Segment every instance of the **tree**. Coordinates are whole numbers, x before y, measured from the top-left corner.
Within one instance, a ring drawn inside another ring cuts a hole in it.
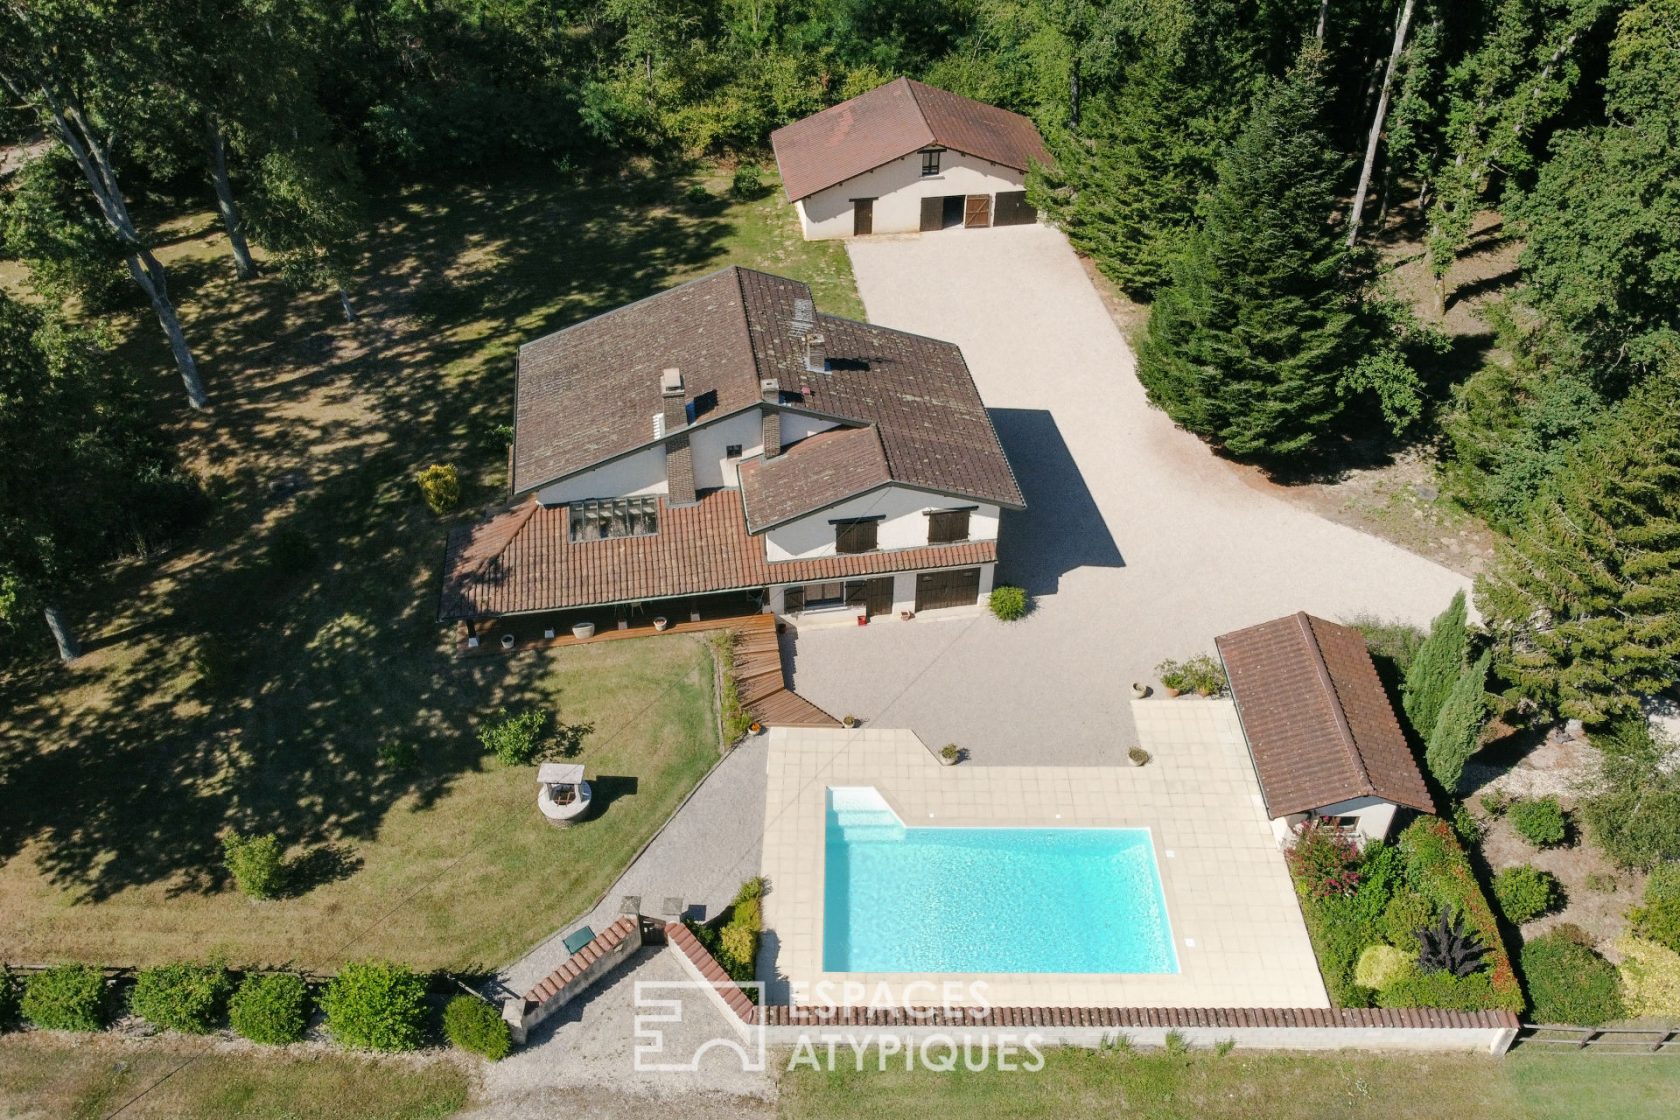
[[[86,584],[99,565],[122,550],[158,541],[180,527],[191,506],[187,487],[175,474],[168,455],[145,420],[144,399],[136,386],[108,368],[91,336],[48,320],[0,292],[0,458],[0,626],[14,630],[28,617],[45,617],[64,662],[79,656],[79,645],[65,609],[66,597]]]
[[[1680,372],[1670,369],[1654,375],[1577,445],[1508,540],[1501,543],[1495,564],[1477,584],[1477,602],[1498,642],[1499,674],[1529,698],[1593,725],[1639,711],[1640,698],[1666,690],[1680,680],[1680,413]]]
[[[1420,738],[1427,739],[1432,733],[1443,706],[1463,671],[1468,643],[1466,595],[1461,591],[1455,594],[1448,608],[1434,619],[1428,636],[1420,646],[1406,674],[1402,690],[1403,709]]]
[[[149,299],[169,343],[192,408],[207,408],[207,394],[168,290],[167,274],[131,215],[121,187],[111,140],[123,114],[142,93],[147,76],[131,51],[119,4],[60,0],[45,0],[27,7],[11,3],[0,9],[0,81],[20,100],[34,107],[47,127],[71,154],[86,180],[105,223],[122,248],[128,273]]]
[[[356,315],[350,296],[360,236],[365,224],[359,172],[349,154],[319,135],[269,150],[260,161],[257,173],[258,184],[252,208],[252,229],[259,243],[278,255],[282,274],[299,288],[335,291],[346,321],[355,322]]]
[[[1235,456],[1278,461],[1298,457],[1314,448],[1343,411],[1341,383],[1366,339],[1357,296],[1350,298],[1350,257],[1328,222],[1342,165],[1323,129],[1322,52],[1310,42],[1288,74],[1262,93],[1243,132],[1222,158],[1203,228],[1191,236],[1172,270],[1172,283],[1156,300],[1139,353],[1139,376],[1153,401],[1182,426],[1215,440]]]
[[[1624,13],[1611,48],[1605,84],[1607,124],[1559,133],[1533,190],[1516,210],[1526,239],[1522,258],[1527,300],[1563,332],[1568,352],[1603,369],[1644,371],[1680,357],[1680,94],[1674,85],[1680,69],[1680,0],[1652,0]]]
[[[1415,5],[1415,0],[1403,0],[1396,28],[1393,44],[1380,89],[1380,95],[1369,132],[1364,159],[1351,208],[1346,243],[1350,247],[1356,244],[1372,173],[1387,112],[1392,84],[1403,52]],[[1326,8],[1321,8],[1319,38],[1323,38],[1324,14]]]
[[[1488,715],[1486,683],[1492,661],[1491,652],[1485,652],[1474,664],[1460,672],[1454,681],[1427,740],[1425,757],[1426,765],[1443,790],[1450,795],[1455,792],[1467,761],[1480,746],[1481,734]]]

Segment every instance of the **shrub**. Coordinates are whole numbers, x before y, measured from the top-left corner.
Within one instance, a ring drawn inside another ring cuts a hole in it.
[[[1425,756],[1426,765],[1441,787],[1450,794],[1457,789],[1466,763],[1479,747],[1488,712],[1485,686],[1491,663],[1491,653],[1484,653],[1473,665],[1458,675],[1439,710],[1438,716],[1427,736]]]
[[[1152,757],[1150,753],[1140,746],[1134,745],[1128,749],[1127,755],[1129,759],[1134,765],[1141,766],[1146,765],[1150,762]]]
[[[152,967],[139,972],[129,998],[129,1010],[156,1026],[189,1034],[205,1034],[213,1030],[224,1010],[232,985],[227,969],[217,965],[174,964]]]
[[[714,196],[704,183],[691,183],[684,190],[683,195],[686,201],[695,204],[703,204],[713,201]]]
[[[1017,620],[1028,614],[1028,597],[1024,589],[1015,586],[1003,585],[993,589],[989,598],[989,607],[994,616],[1005,622]]]
[[[1315,817],[1296,827],[1295,842],[1285,855],[1299,893],[1311,898],[1320,899],[1352,893],[1359,881],[1360,850],[1352,839],[1341,834],[1332,825]]]
[[[1480,802],[1483,808],[1489,815],[1496,817],[1502,816],[1508,809],[1512,799],[1510,794],[1501,790],[1495,790],[1481,795]]]
[[[761,168],[754,164],[741,164],[733,174],[730,186],[731,198],[746,201],[758,198],[764,193],[763,173]]]
[[[1617,941],[1617,948],[1622,958],[1620,969],[1627,1011],[1630,1015],[1680,1019],[1680,952],[1627,934]]]
[[[284,874],[281,843],[273,832],[245,837],[235,832],[231,832],[223,837],[224,863],[240,891],[253,898],[268,899],[276,897],[282,891]]]
[[[460,486],[457,471],[452,465],[433,464],[417,474],[417,481],[426,505],[434,514],[441,515],[451,512],[460,504]]]
[[[1667,762],[1675,746],[1653,733],[1646,719],[1637,718],[1613,725],[1608,732],[1593,736],[1602,756],[1601,786],[1582,803],[1583,819],[1596,844],[1619,866],[1633,868],[1649,868],[1664,862],[1680,861],[1680,770]]]
[[[108,1015],[105,978],[99,970],[81,964],[66,964],[32,974],[26,980],[20,1005],[23,1015],[36,1026],[51,1029],[82,1031],[98,1031],[106,1026]]]
[[[1451,820],[1454,832],[1462,842],[1468,846],[1472,846],[1480,842],[1486,833],[1482,824],[1464,803],[1460,802],[1455,806]]]
[[[1556,797],[1549,795],[1541,798],[1516,801],[1508,808],[1507,817],[1513,828],[1523,839],[1536,848],[1544,848],[1562,843],[1567,836],[1567,825],[1564,814]]]
[[[1415,626],[1396,620],[1387,620],[1369,614],[1352,617],[1347,624],[1362,633],[1374,661],[1380,663],[1386,660],[1403,677],[1415,659],[1419,648],[1425,639],[1425,633]]]
[[[511,1037],[508,1026],[495,1006],[475,996],[461,994],[452,998],[446,1006],[443,1020],[445,1033],[451,1044],[463,1050],[497,1062],[511,1051]]]
[[[1485,1009],[1497,1003],[1490,973],[1485,970],[1461,977],[1446,971],[1423,972],[1417,971],[1396,981],[1377,995],[1378,1006],[1389,1008],[1430,1008],[1446,1010],[1471,1011]]]
[[[733,977],[737,971],[750,971],[754,966],[754,960],[756,953],[756,938],[754,932],[745,926],[735,925],[726,925],[720,932],[719,943],[722,962]]]
[[[1680,899],[1680,861],[1669,861],[1653,866],[1643,890],[1644,901],[1653,903],[1663,899],[1671,898]]]
[[[484,748],[506,765],[529,765],[545,752],[549,713],[533,708],[511,715],[504,709],[499,709],[494,720],[479,729],[479,739]]]
[[[1441,711],[1463,670],[1467,647],[1467,607],[1465,594],[1461,591],[1455,595],[1447,609],[1433,620],[1429,634],[1418,647],[1406,674],[1402,690],[1403,710],[1419,738],[1428,738],[1434,730]]]
[[[4,968],[0,968],[0,1031],[4,1031],[17,1021],[19,1013],[19,994],[16,981],[12,973]]]
[[[1665,947],[1673,951],[1680,952],[1680,896],[1661,896],[1642,907],[1633,909],[1629,914],[1632,930],[1637,936]]]
[[[1437,909],[1427,897],[1407,887],[1395,893],[1382,913],[1378,926],[1382,939],[1389,944],[1415,954],[1418,948],[1418,931],[1431,927],[1437,919]]]
[[[251,974],[246,976],[229,1001],[229,1019],[232,1029],[240,1036],[255,1042],[272,1045],[288,1044],[302,1039],[308,1021],[309,999],[308,986],[301,976],[290,973]]]
[[[416,1049],[422,1042],[426,1015],[426,978],[413,970],[389,962],[373,961],[348,964],[323,989],[320,1001],[331,1035],[343,1045],[361,1049],[395,1051]]]
[[[1555,908],[1559,900],[1560,890],[1558,880],[1549,872],[1526,865],[1503,868],[1493,876],[1492,889],[1500,909],[1508,921],[1518,925],[1530,921]]]
[[[1228,684],[1225,672],[1219,661],[1207,654],[1201,654],[1189,659],[1182,664],[1181,668],[1187,687],[1201,695],[1208,696],[1224,694]]]
[[[1595,1026],[1621,1017],[1626,1013],[1618,971],[1589,945],[1585,936],[1575,927],[1563,925],[1531,940],[1522,947],[1520,959],[1535,1022]]]
[[[1417,970],[1414,956],[1403,949],[1385,944],[1376,944],[1366,947],[1360,954],[1354,972],[1356,982],[1360,985],[1380,992],[1415,974]]]

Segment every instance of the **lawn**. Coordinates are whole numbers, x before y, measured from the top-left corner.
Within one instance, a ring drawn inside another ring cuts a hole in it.
[[[1069,1049],[1048,1051],[1042,1072],[904,1072],[901,1057],[896,1071],[857,1073],[849,1063],[838,1073],[815,1073],[804,1067],[781,1081],[781,1115],[787,1119],[858,1120],[907,1116],[1031,1120],[1070,1117],[1124,1116],[1138,1120],[1243,1120],[1269,1116],[1314,1117],[1380,1115],[1386,1120],[1435,1120],[1440,1117],[1475,1117],[1479,1120],[1575,1120],[1586,1115],[1611,1120],[1652,1120],[1673,1115],[1673,1103],[1680,1095],[1680,1063],[1660,1058],[1515,1053],[1502,1061],[1481,1057],[1271,1054],[1235,1051],[1222,1057],[1208,1050],[1185,1054],[1101,1052]]]
[[[69,1046],[61,1035],[33,1034],[0,1037],[0,1116],[51,1117],[61,1120],[101,1120],[121,1109],[123,1118],[184,1120],[384,1120],[441,1120],[465,1106],[469,1093],[469,1074],[451,1059],[368,1059],[330,1053],[269,1052],[186,1041],[132,1045],[116,1039],[80,1040]]]
[[[130,560],[70,604],[88,653],[67,670],[43,657],[0,672],[0,960],[82,959],[130,965],[221,950],[235,963],[293,962],[316,969],[377,952],[423,965],[499,964],[587,907],[716,757],[708,653],[686,639],[660,638],[540,655],[455,661],[435,616],[444,534],[506,496],[504,425],[511,421],[512,357],[518,343],[732,262],[811,279],[824,307],[858,311],[844,249],[801,242],[792,210],[775,196],[731,203],[714,172],[704,199],[690,194],[694,175],[543,173],[492,182],[393,188],[376,200],[356,324],[344,324],[331,296],[294,294],[274,275],[234,281],[214,217],[203,211],[169,216],[159,250],[213,397],[209,415],[187,417],[167,355],[145,308],[129,308],[124,356],[156,377],[160,414],[180,429],[183,451],[213,499],[203,529],[168,553]],[[554,702],[563,718],[597,725],[583,753],[593,772],[619,777],[603,827],[564,837],[537,822],[532,775],[484,763],[472,734],[478,717],[523,698]],[[299,864],[300,896],[262,905],[236,897],[220,871],[219,833],[228,828],[279,832]],[[420,503],[413,474],[430,462],[453,462],[464,474],[464,509],[439,519]]]

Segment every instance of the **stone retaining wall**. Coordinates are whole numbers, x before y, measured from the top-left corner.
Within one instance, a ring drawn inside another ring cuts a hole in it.
[[[640,948],[644,942],[643,926],[639,916],[627,914],[620,917],[521,997],[504,1000],[501,1012],[515,1043],[525,1043],[531,1029],[545,1020]]]

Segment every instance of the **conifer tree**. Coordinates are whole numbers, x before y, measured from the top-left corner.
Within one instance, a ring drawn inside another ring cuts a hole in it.
[[[1487,715],[1486,683],[1493,655],[1489,651],[1456,676],[1427,741],[1425,761],[1432,775],[1448,794],[1454,793],[1462,776],[1465,764],[1478,748]]]
[[[1419,736],[1426,739],[1431,735],[1443,706],[1463,669],[1467,646],[1466,620],[1467,612],[1466,595],[1461,591],[1455,595],[1448,608],[1434,619],[1428,636],[1420,646],[1406,674],[1402,690],[1403,707],[1409,720]]]
[[[1680,411],[1680,372],[1671,369],[1652,376],[1642,388],[1615,408],[1569,455],[1557,475],[1533,503],[1526,519],[1501,546],[1496,563],[1478,584],[1477,602],[1498,640],[1500,674],[1524,694],[1567,715],[1595,724],[1638,712],[1639,698],[1671,688],[1680,677]]]
[[[1157,298],[1139,353],[1139,376],[1153,401],[1182,426],[1215,441],[1236,457],[1278,461],[1298,457],[1313,449],[1343,411],[1342,381],[1363,347],[1366,334],[1346,247],[1329,222],[1342,165],[1323,127],[1323,50],[1309,42],[1286,77],[1272,82],[1259,98],[1247,125],[1222,158],[1202,229],[1191,237],[1173,268],[1171,285]]]

